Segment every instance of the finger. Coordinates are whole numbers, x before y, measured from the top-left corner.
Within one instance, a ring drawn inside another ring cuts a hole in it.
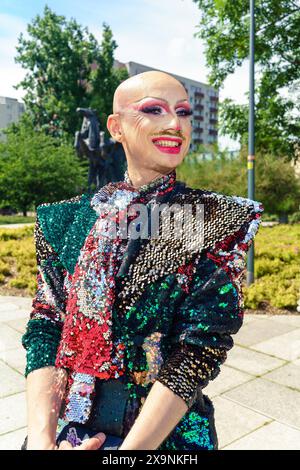
[[[73,448],[71,444],[71,443],[66,440],[62,440],[64,441],[61,441],[59,445],[58,450],[72,450]]]
[[[92,437],[88,439],[83,441],[81,445],[75,448],[77,450],[96,450],[101,447],[104,442],[106,438],[106,436],[105,434],[101,432]]]

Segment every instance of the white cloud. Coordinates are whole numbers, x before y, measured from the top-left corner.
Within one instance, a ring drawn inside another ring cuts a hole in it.
[[[240,104],[244,104],[248,103],[248,98],[245,93],[249,90],[249,61],[245,61],[242,66],[236,69],[235,73],[228,76],[224,83],[224,87],[220,91],[220,99],[222,100],[225,98],[230,98]]]
[[[0,62],[1,76],[5,78],[1,80],[0,93],[1,96],[6,96],[21,99],[24,95],[24,91],[20,90],[15,90],[13,86],[20,82],[23,78],[26,72],[22,68],[20,65],[14,62],[14,58],[16,55],[16,47],[18,42],[18,38],[21,32],[26,32],[26,22],[21,18],[6,14],[0,14]]]
[[[166,50],[167,55],[174,59],[177,59],[184,55],[187,51],[188,50],[187,45],[187,40],[183,37],[175,37],[170,40]]]
[[[10,36],[15,34],[15,33],[19,34],[22,31],[26,29],[26,23],[22,18],[7,14],[1,13],[0,14],[0,28],[1,34],[0,32],[1,37],[4,36]]]
[[[203,51],[203,46],[199,40],[193,36],[198,12],[196,5],[190,1],[172,0],[161,1],[141,0],[141,7],[134,18],[125,17],[123,22],[117,30],[111,25],[116,40],[119,46],[116,52],[116,57],[122,62],[133,61],[179,75],[185,76],[205,83],[207,71]]]

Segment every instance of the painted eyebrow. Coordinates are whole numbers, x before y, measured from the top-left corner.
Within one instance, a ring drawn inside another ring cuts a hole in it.
[[[141,100],[134,101],[134,103],[138,102],[146,98],[153,98],[158,100],[163,101],[166,103],[168,103],[168,101],[162,98],[151,96],[146,96],[140,99]],[[182,99],[178,100],[175,104],[177,104],[184,101],[189,101],[186,99]]]

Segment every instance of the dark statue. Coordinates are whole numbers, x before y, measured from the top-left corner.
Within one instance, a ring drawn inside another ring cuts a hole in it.
[[[77,108],[76,112],[83,116],[83,120],[81,130],[75,133],[75,141],[74,146],[79,157],[87,157],[89,161],[88,191],[91,192],[93,184],[97,190],[109,182],[120,181],[124,179],[124,173],[126,169],[126,159],[123,145],[111,138],[106,137],[104,131],[100,131],[99,122],[95,110],[88,108]]]

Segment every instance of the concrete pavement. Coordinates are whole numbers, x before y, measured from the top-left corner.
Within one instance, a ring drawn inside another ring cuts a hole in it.
[[[237,334],[233,336],[236,345],[228,354],[227,362],[222,366],[219,376],[202,391],[212,399],[215,408],[215,417],[220,449],[229,450],[300,450],[300,315],[252,315],[246,314],[243,326]],[[25,380],[23,374],[25,367],[25,351],[21,344],[21,338],[28,320],[31,307],[31,298],[7,297],[2,296],[0,301],[0,449],[19,449],[26,435],[26,419]]]

